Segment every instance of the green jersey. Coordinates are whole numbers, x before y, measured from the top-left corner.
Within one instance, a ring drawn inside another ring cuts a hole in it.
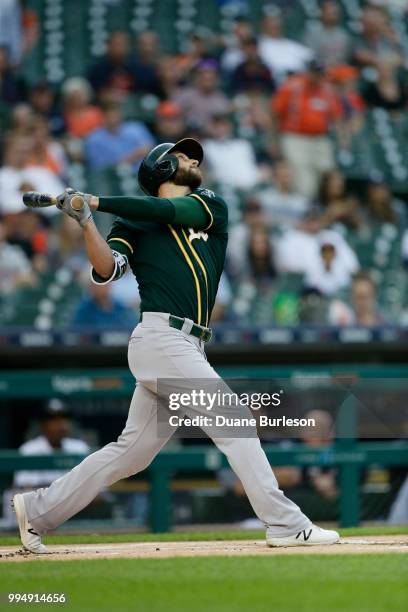
[[[186,317],[203,326],[208,326],[217,293],[219,281],[224,265],[227,242],[228,210],[224,199],[207,189],[199,188],[184,198],[188,198],[187,204],[193,206],[201,205],[205,209],[208,226],[200,230],[175,223],[166,223],[154,221],[137,221],[116,217],[107,239],[109,246],[126,257],[138,283],[141,300],[141,312],[166,312],[181,317]],[[152,198],[146,198],[151,202]]]

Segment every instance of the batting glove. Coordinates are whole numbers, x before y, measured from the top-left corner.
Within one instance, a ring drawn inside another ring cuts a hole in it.
[[[58,201],[56,205],[62,212],[73,218],[83,227],[92,219],[92,215],[90,207],[90,202],[92,195],[73,190],[72,188],[67,188],[64,192],[57,197]]]

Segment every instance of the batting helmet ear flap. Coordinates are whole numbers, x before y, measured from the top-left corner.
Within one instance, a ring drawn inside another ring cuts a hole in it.
[[[146,156],[142,162],[138,172],[138,176],[139,184],[143,191],[150,195],[157,196],[158,189],[161,184],[171,178],[177,171],[179,163],[177,156],[167,152],[174,147],[174,143],[163,143],[158,145]]]
[[[163,182],[170,179],[176,172],[178,168],[179,161],[176,155],[170,154],[166,154],[156,162],[155,166],[153,171],[158,179],[160,178],[162,183]]]

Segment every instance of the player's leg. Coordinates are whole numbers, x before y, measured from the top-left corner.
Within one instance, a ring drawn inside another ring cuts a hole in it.
[[[164,436],[159,439],[157,435],[157,400],[155,394],[138,384],[132,399],[126,426],[116,442],[111,443],[90,455],[70,472],[55,481],[50,486],[23,495],[27,518],[36,531],[41,534],[53,529],[77,513],[91,502],[101,490],[119,480],[141,471],[146,468],[167,440]],[[168,438],[173,431],[169,431]]]
[[[255,431],[251,432],[252,437],[241,438],[237,437],[218,437],[214,427],[202,427],[218,447],[226,456],[232,468],[242,483],[254,511],[268,529],[268,542],[274,545],[285,545],[305,543],[302,537],[296,541],[291,541],[298,533],[303,533],[303,537],[308,539],[307,543],[324,543],[338,535],[333,532],[318,533],[319,528],[315,527],[295,503],[288,499],[280,489],[276,479]],[[194,380],[214,391],[216,387],[227,392],[232,392],[209,364],[197,341],[179,332],[162,329],[160,336],[160,343],[156,347],[155,336],[151,337],[152,355],[155,360],[157,376],[163,379],[168,392],[184,392],[195,385]],[[208,415],[207,409],[196,406],[193,412]],[[313,527],[313,542],[310,538],[310,531]],[[216,413],[215,407],[212,414]]]

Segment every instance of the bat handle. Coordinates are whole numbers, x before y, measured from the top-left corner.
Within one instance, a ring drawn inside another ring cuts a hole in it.
[[[79,211],[83,208],[84,204],[84,199],[83,197],[79,195],[74,195],[76,196],[73,196],[70,203],[72,208],[77,211]]]

